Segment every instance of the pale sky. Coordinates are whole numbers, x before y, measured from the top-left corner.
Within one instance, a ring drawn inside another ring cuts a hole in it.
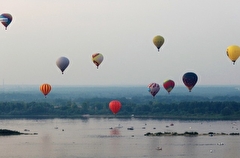
[[[113,0],[0,0],[0,13],[9,13],[13,16],[13,20],[6,31],[3,25],[0,26],[0,39],[1,43],[0,60],[0,79],[6,84],[37,84],[48,83],[54,85],[146,85],[155,82],[161,85],[165,79],[173,79],[177,85],[183,85],[182,80],[183,74],[190,71],[195,72],[199,78],[197,85],[240,85],[240,58],[234,66],[226,54],[226,48],[230,45],[240,45],[240,0],[234,0]],[[71,61],[63,76],[56,65],[56,61],[60,56],[65,56]],[[91,59],[91,55],[97,52],[103,54],[104,60],[97,70]],[[160,35],[166,39],[159,53],[152,42],[153,36]]]

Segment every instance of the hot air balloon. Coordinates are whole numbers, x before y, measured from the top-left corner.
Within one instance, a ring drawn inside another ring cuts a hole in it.
[[[56,62],[56,64],[58,67],[62,72],[63,75],[64,70],[68,67],[69,63],[69,59],[65,57],[60,57]]]
[[[155,83],[152,83],[148,85],[148,90],[151,94],[154,98],[155,96],[158,92],[159,92],[160,88],[159,84]]]
[[[174,81],[169,79],[170,80],[165,80],[163,84],[163,86],[166,90],[169,94],[174,87],[175,85],[175,82]]]
[[[158,35],[159,36],[155,36],[153,39],[153,42],[156,47],[157,47],[157,48],[159,52],[160,47],[162,46],[164,42],[164,38],[162,36]]]
[[[190,90],[194,87],[198,80],[198,78],[196,74],[192,72],[188,72],[184,74],[182,78],[183,82],[185,85],[189,90],[190,93],[192,91]]]
[[[8,25],[12,22],[12,18],[11,14],[7,13],[4,13],[0,15],[1,23],[5,26],[5,30],[7,30]]]
[[[228,49],[226,51],[227,55],[229,58],[233,63],[234,65],[236,61],[240,55],[240,47],[236,45],[232,45],[226,48]]]
[[[46,96],[51,90],[51,85],[46,83],[44,85],[43,83],[40,87],[40,91],[44,94],[45,98]]]
[[[92,55],[92,59],[93,63],[97,66],[98,69],[98,66],[102,63],[103,59],[103,55],[99,53],[96,53]]]
[[[121,108],[121,102],[117,100],[112,100],[109,104],[109,108],[113,113],[114,114],[118,113]]]

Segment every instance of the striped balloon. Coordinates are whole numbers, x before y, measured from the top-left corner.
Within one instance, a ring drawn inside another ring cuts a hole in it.
[[[46,96],[51,90],[51,85],[46,83],[44,85],[43,83],[40,87],[40,91],[45,95],[46,98]]]
[[[159,92],[160,88],[159,84],[155,83],[152,83],[148,85],[148,90],[153,97],[155,97],[155,95]]]

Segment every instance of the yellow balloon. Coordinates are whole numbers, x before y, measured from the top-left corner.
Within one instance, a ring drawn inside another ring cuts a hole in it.
[[[236,61],[240,55],[240,47],[236,45],[232,45],[226,48],[228,49],[226,51],[227,55],[229,58],[233,63],[234,65]]]
[[[164,42],[164,38],[162,36],[158,35],[159,36],[155,36],[153,39],[153,42],[156,47],[157,47],[157,48],[159,52],[160,47],[162,46]]]

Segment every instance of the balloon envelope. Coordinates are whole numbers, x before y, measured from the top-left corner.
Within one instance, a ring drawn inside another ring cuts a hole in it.
[[[8,25],[12,22],[12,18],[11,14],[7,13],[4,13],[0,15],[0,19],[1,18],[5,19],[4,20],[0,22],[5,26],[5,30],[7,30]],[[7,19],[7,20],[6,21],[6,19]]]
[[[163,86],[166,90],[169,94],[174,87],[175,85],[175,82],[172,80],[166,80],[165,82],[164,80]]]
[[[157,47],[157,48],[159,52],[160,47],[162,46],[164,42],[164,38],[162,36],[158,35],[159,36],[155,36],[153,39],[153,42],[156,47]]]
[[[64,70],[68,67],[69,63],[69,59],[65,57],[59,57],[61,58],[57,59],[56,64],[58,67],[62,72],[63,75]]]
[[[104,59],[102,54],[98,53],[96,53],[92,55],[92,59],[93,63],[97,66],[98,69],[98,66],[102,63],[103,59]]]
[[[121,102],[117,100],[112,100],[109,104],[109,108],[113,113],[114,114],[118,113],[121,108]]]
[[[229,58],[233,63],[234,65],[236,61],[240,55],[240,47],[236,45],[232,45],[226,48],[228,49],[226,51],[227,55]]]
[[[8,20],[8,18],[4,18],[0,16],[0,22],[7,22]]]
[[[155,95],[159,92],[160,88],[159,84],[155,83],[152,83],[148,85],[148,90],[153,97],[155,97]]]
[[[190,93],[192,91],[190,90],[194,87],[198,80],[198,78],[196,74],[192,72],[188,72],[184,74],[182,78],[183,82],[185,85],[189,90]]]
[[[40,87],[40,91],[45,95],[46,98],[46,96],[51,90],[51,85],[46,83],[44,85],[43,83]]]

